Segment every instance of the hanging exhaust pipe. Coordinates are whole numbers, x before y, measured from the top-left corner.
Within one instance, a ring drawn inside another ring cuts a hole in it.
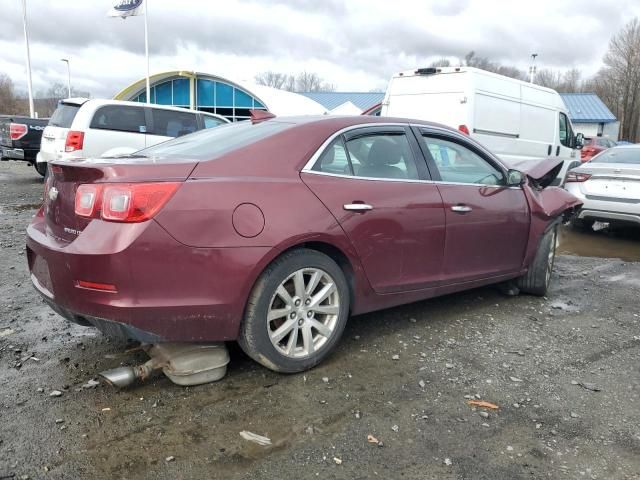
[[[103,379],[110,385],[115,387],[122,388],[126,387],[138,381],[143,381],[150,377],[155,371],[162,367],[157,361],[157,360],[153,358],[144,364],[133,367],[121,367],[104,371],[97,375]]]
[[[120,388],[124,388],[138,381],[143,381],[155,374],[160,369],[173,383],[183,386],[193,386],[218,381],[225,376],[229,360],[229,354],[223,342],[208,344],[169,343],[141,346],[152,357],[149,361],[142,365],[131,367],[121,367],[101,372],[99,376],[110,385]]]

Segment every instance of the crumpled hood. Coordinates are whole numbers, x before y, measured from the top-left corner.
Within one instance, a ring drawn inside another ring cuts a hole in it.
[[[552,157],[542,160],[523,160],[509,163],[509,167],[520,171],[527,175],[533,182],[537,186],[543,188],[551,184],[561,170],[563,165],[563,160],[556,157]]]

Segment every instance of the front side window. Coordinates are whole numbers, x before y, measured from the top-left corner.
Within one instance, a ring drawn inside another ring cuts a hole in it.
[[[99,108],[94,115],[91,124],[89,128],[114,130],[127,132],[146,133],[146,122],[144,109],[140,107],[136,107],[117,105],[111,105]]]
[[[167,110],[152,108],[153,128],[153,134],[158,135],[172,137],[178,137],[195,132],[198,128],[196,114],[185,112],[180,112],[171,110]]]
[[[459,144],[436,137],[422,136],[421,140],[428,153],[432,158],[440,174],[441,179],[445,182],[490,185],[504,185],[504,176],[502,171],[471,150]]]
[[[567,117],[564,113],[559,113],[559,140],[562,145],[566,147],[570,147],[570,134],[569,123]]]

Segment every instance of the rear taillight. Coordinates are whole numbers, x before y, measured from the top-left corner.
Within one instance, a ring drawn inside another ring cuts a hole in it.
[[[83,146],[84,136],[84,132],[80,131],[69,131],[66,138],[65,147],[65,152],[71,152],[79,150],[82,150]]]
[[[100,218],[109,221],[133,223],[145,221],[151,218],[162,208],[175,192],[181,183],[175,182],[160,182],[156,183],[116,184],[84,184],[79,186],[76,192],[75,203],[75,211],[77,215],[90,218]]]
[[[590,174],[573,172],[569,172],[566,178],[566,182],[584,182],[590,178],[591,176]]]
[[[84,184],[77,187],[75,199],[75,211],[76,215],[89,218],[94,217],[99,210],[100,206],[102,189],[104,187],[100,184]]]
[[[10,123],[9,130],[11,140],[18,140],[25,136],[28,132],[28,128],[26,124]]]
[[[467,135],[471,135],[470,134],[468,127],[466,125],[462,124],[463,125],[459,125],[458,130],[463,133]]]

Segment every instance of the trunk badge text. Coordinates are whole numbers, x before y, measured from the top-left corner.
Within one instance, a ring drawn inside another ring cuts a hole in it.
[[[77,236],[81,234],[83,232],[80,230],[74,229],[66,227],[64,227],[64,231],[67,233],[72,234]]]
[[[49,190],[48,194],[49,198],[51,201],[55,201],[57,197],[59,192],[58,191],[55,187],[53,187]]]

